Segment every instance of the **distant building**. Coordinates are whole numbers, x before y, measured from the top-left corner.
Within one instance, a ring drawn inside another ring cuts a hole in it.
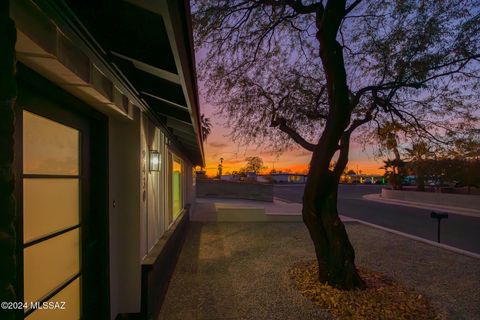
[[[379,175],[372,175],[362,174],[354,175],[356,174],[352,175],[347,175],[343,178],[341,182],[347,183],[360,184],[384,184],[385,182],[383,176]]]
[[[202,170],[198,170],[200,171],[196,171],[196,178],[199,179],[206,179],[208,178],[206,174],[206,171]]]
[[[220,176],[220,180],[225,181],[257,181],[258,176],[257,175],[255,172],[247,172],[244,174],[228,174],[222,175]],[[267,180],[263,178],[258,182],[265,182],[262,180]]]
[[[220,180],[225,181],[238,181],[240,180],[240,176],[237,174],[225,174],[220,177]]]
[[[270,183],[271,181],[271,180],[269,176],[261,175],[257,175],[257,182],[264,183]]]
[[[272,175],[271,173],[272,181],[272,182],[277,183],[306,183],[307,179],[307,175],[302,174],[286,173],[273,173]]]
[[[254,172],[246,172],[246,175],[245,180],[248,181],[257,181],[257,174]]]

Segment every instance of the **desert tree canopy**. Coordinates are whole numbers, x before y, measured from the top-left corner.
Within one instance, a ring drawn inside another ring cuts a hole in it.
[[[325,66],[320,55],[319,28],[330,29],[343,54],[346,82],[353,119],[372,118],[372,124],[363,127],[371,133],[389,123],[403,123],[404,133],[410,135],[420,135],[441,140],[454,132],[463,132],[477,124],[480,80],[480,0],[429,1],[409,0],[389,1],[385,0],[341,1],[337,4],[325,1],[239,0],[218,1],[198,0],[194,2],[194,11],[196,44],[202,48],[205,55],[200,64],[201,79],[205,81],[208,100],[220,107],[221,112],[228,117],[234,138],[242,142],[266,143],[282,150],[296,142],[310,150],[316,144],[325,126],[330,110]],[[335,12],[332,24],[325,25],[327,11]]]

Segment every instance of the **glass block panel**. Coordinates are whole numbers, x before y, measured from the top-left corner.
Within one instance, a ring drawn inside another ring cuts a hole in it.
[[[23,201],[24,209],[24,243],[31,241],[78,224],[79,224],[79,179],[74,178],[70,179],[24,179],[24,197]]]
[[[54,296],[47,302],[52,303],[60,303],[59,306],[63,302],[65,302],[64,307],[66,309],[38,309],[32,312],[26,319],[31,320],[76,320],[80,319],[80,278],[78,278],[71,283]]]
[[[23,166],[24,174],[46,174],[75,175],[79,175],[79,131],[72,128],[23,110]]]
[[[24,250],[24,301],[37,301],[49,293],[76,274],[80,271],[79,246],[79,228],[68,232],[26,248]]]

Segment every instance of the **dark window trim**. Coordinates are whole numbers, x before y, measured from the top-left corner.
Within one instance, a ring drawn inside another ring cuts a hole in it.
[[[82,319],[110,319],[110,286],[109,263],[108,182],[108,117],[102,114],[47,80],[21,63],[17,63],[17,77],[19,92],[16,107],[15,158],[16,172],[16,189],[15,194],[17,201],[17,274],[15,287],[19,301],[23,300],[23,247],[23,178],[39,178],[40,175],[23,175],[22,152],[22,109],[26,110],[82,131],[80,144],[82,148],[81,154],[85,156],[81,161],[80,176],[65,176],[64,178],[81,178],[81,191],[83,195],[80,220],[82,225],[81,238],[82,245],[80,254],[82,275],[81,292],[82,307],[81,314]],[[23,310],[19,310],[17,317],[22,320],[25,316]],[[50,178],[63,178],[60,175],[47,176]],[[84,134],[88,134],[89,139],[83,139]]]
[[[65,288],[70,284],[81,276],[81,272],[77,273],[77,274],[70,278],[65,281],[46,296],[41,298],[38,302],[41,304],[48,301]],[[26,317],[38,309],[33,309],[29,308],[24,312],[24,316]],[[26,302],[29,303],[31,302]]]
[[[78,179],[83,177],[80,175],[64,175],[46,174],[23,174],[23,178],[28,179]]]
[[[40,238],[30,241],[24,244],[23,247],[24,249],[34,245],[45,241],[61,235],[68,232],[76,229],[81,227],[81,224],[77,224],[58,231],[52,233]]]

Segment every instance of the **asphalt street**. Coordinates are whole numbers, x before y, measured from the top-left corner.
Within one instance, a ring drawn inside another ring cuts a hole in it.
[[[371,185],[339,185],[338,208],[340,214],[406,233],[434,241],[437,241],[437,220],[430,217],[431,210],[422,209],[397,205],[376,202],[363,199],[362,196],[366,194],[381,193],[381,186]],[[449,213],[449,218],[441,221],[441,242],[451,246],[476,253],[480,253],[480,218],[465,216]],[[274,188],[274,195],[281,200],[289,202],[296,202],[301,203],[303,193],[304,185],[276,185]]]

